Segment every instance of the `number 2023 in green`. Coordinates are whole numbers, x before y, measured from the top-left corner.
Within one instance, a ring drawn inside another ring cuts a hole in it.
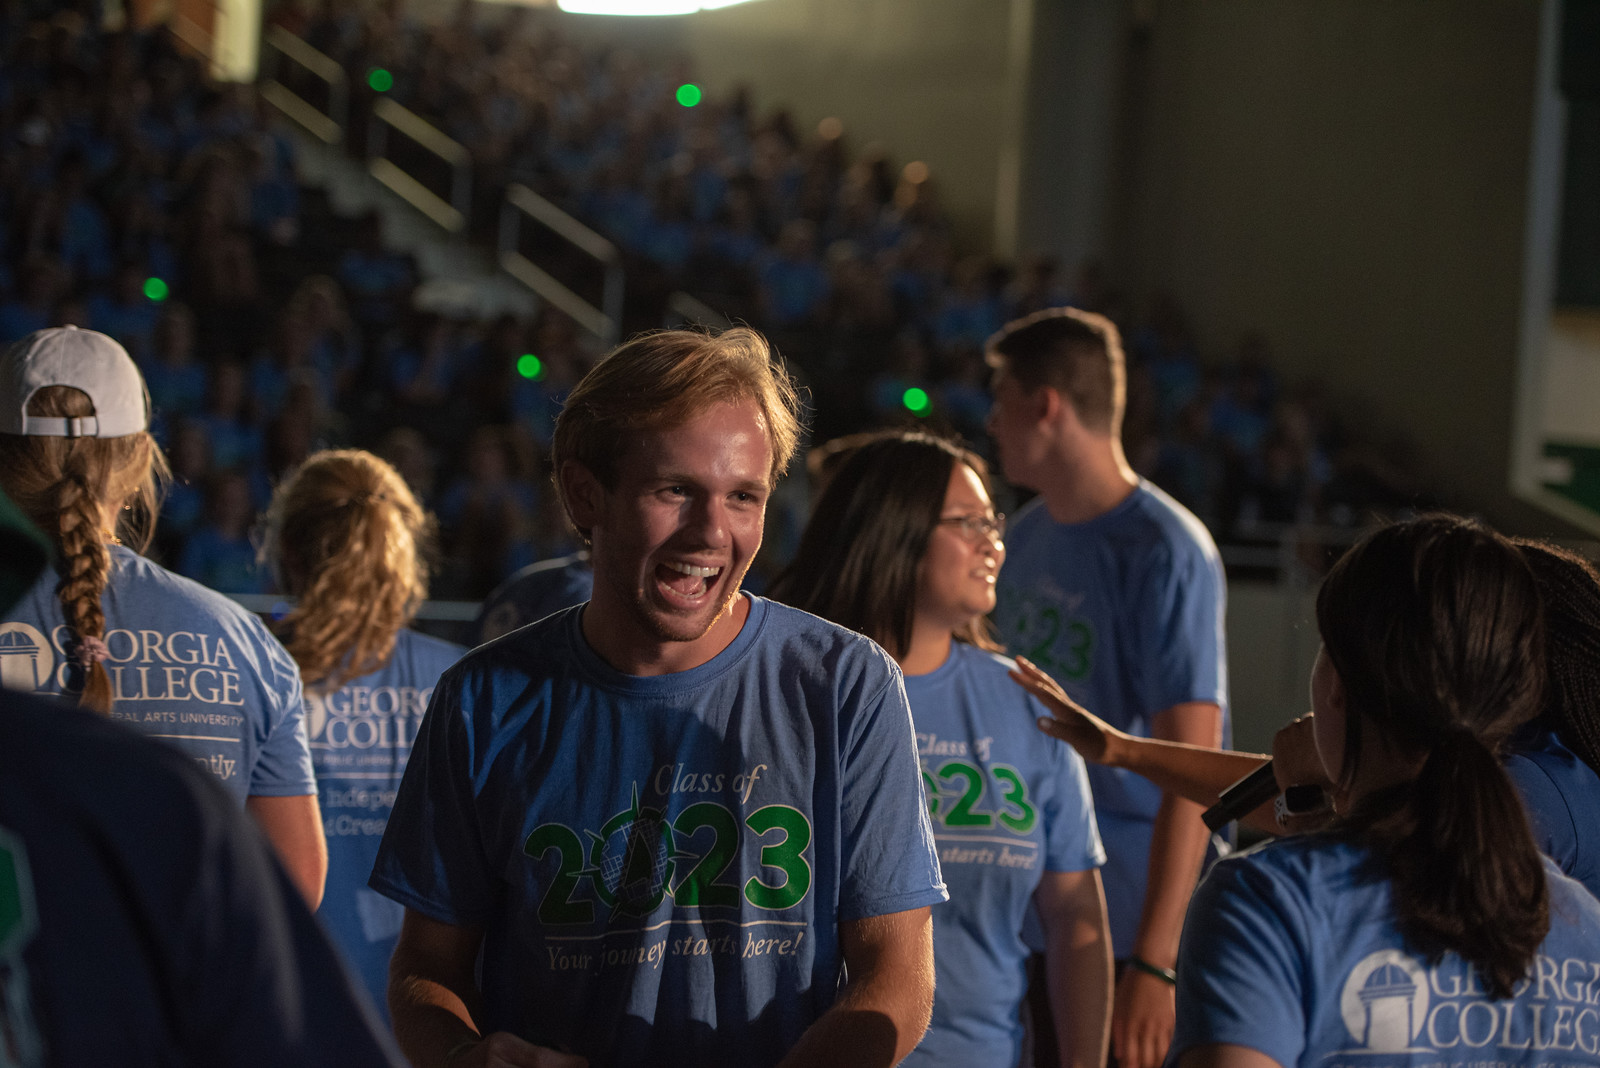
[[[577,832],[562,824],[543,824],[529,834],[522,851],[536,860],[554,848],[558,853],[558,868],[539,904],[539,919],[546,924],[588,924],[594,921],[594,902],[585,896],[575,897],[579,883],[588,878],[597,896],[617,914],[647,916],[670,894],[677,906],[738,908],[740,895],[757,909],[782,910],[802,902],[811,885],[812,869],[803,854],[812,841],[812,827],[803,813],[788,805],[767,805],[749,814],[742,822],[758,839],[779,830],[784,837],[760,848],[760,866],[782,872],[782,880],[770,883],[753,874],[741,887],[719,881],[739,856],[742,835],[734,813],[722,805],[706,801],[690,805],[668,823],[657,810],[636,806],[612,818],[599,833],[587,832],[591,842],[587,854]],[[674,845],[673,836],[692,837],[705,830],[711,831],[711,845],[699,854],[682,852]],[[621,833],[631,839],[620,858],[608,859],[608,843]],[[623,883],[631,874],[648,888],[643,892],[629,892]],[[641,867],[633,862],[636,850],[661,859]],[[679,860],[694,860],[693,867],[673,884]],[[659,834],[660,842],[631,841]]]
[[[948,827],[991,827],[996,820],[1018,834],[1027,834],[1036,825],[1037,811],[1027,802],[1027,784],[1015,769],[1003,764],[990,765],[989,772],[1001,794],[1001,808],[993,813],[975,812],[972,807],[982,799],[986,783],[983,769],[964,761],[952,760],[939,766],[936,777],[925,768],[922,773],[927,794],[930,817]],[[954,786],[962,791],[948,809],[944,808],[942,794],[948,786]]]

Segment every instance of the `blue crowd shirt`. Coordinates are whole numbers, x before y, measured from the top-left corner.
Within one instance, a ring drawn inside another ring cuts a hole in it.
[[[408,630],[399,631],[391,658],[381,669],[346,682],[330,694],[307,692],[305,700],[308,737],[319,788],[319,802],[328,848],[328,871],[324,896],[318,914],[379,1007],[385,1007],[388,966],[400,929],[404,908],[366,887],[411,748],[436,681],[465,651],[462,647]]]
[[[316,785],[306,738],[300,676],[294,661],[258,618],[223,596],[165,569],[121,546],[111,546],[111,575],[101,600],[105,616],[104,640],[114,703],[110,716],[177,747],[206,767],[241,805],[247,796],[299,796],[315,793]],[[42,576],[0,622],[0,682],[9,689],[76,698],[83,688],[83,674],[76,653],[76,636],[66,625],[57,592],[58,576],[52,571]]]
[[[1560,869],[1600,898],[1600,783],[1600,776],[1562,743],[1558,736],[1547,728],[1535,727],[1530,733],[1513,738],[1513,745],[1503,764],[1528,810],[1536,839],[1542,851],[1555,861]]]
[[[370,884],[440,923],[483,927],[481,1026],[586,1056],[592,1065],[775,1064],[836,997],[842,961],[836,923],[929,906],[945,899],[919,778],[910,717],[898,668],[880,648],[858,635],[782,605],[750,596],[748,617],[735,640],[711,661],[686,672],[650,677],[627,676],[606,665],[581,636],[582,607],[559,613],[472,651],[440,680],[413,750]]]
[[[1150,737],[1152,717],[1175,705],[1192,702],[1216,703],[1223,711],[1223,746],[1230,740],[1224,622],[1226,588],[1220,556],[1202,523],[1155,486],[1141,481],[1127,499],[1101,516],[1076,524],[1058,524],[1037,498],[1021,509],[1006,534],[1007,556],[999,578],[996,618],[1002,642],[1052,675],[1073,699],[1116,727],[1140,737]],[[1151,833],[1163,792],[1132,771],[1095,766],[1087,769],[1108,859],[1102,870],[1115,953],[1120,958],[1131,954],[1145,894]]]
[[[491,640],[561,609],[585,602],[590,598],[593,586],[593,571],[586,551],[529,565],[509,577],[485,599],[476,622],[480,642]]]
[[[906,677],[925,789],[942,871],[951,899],[933,908],[936,988],[931,1024],[919,1047],[901,1064],[921,1068],[1017,1064],[1024,1034],[1018,1011],[1026,992],[1028,948],[1020,935],[1036,889],[1044,872],[1077,872],[1095,868],[1104,861],[1083,760],[1071,747],[1040,735],[1035,720],[1048,713],[1042,705],[1007,676],[1008,661],[971,646],[955,642],[945,663],[933,672]]]
[[[1600,1065],[1600,902],[1545,860],[1552,925],[1528,976],[1507,1000],[1491,1001],[1475,968],[1451,951],[1434,963],[1407,945],[1394,924],[1389,881],[1371,871],[1364,848],[1321,835],[1276,841],[1218,862],[1193,896],[1178,961],[1177,1024],[1168,1064],[1189,1048],[1210,1043],[1236,1044],[1259,1051],[1287,1068],[1518,1065]]]

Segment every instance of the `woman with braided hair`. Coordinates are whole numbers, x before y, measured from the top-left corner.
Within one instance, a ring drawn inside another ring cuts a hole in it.
[[[1512,737],[1505,765],[1528,810],[1540,848],[1566,872],[1600,898],[1600,793],[1600,574],[1582,557],[1548,543],[1518,539],[1517,544],[1535,574],[1543,600],[1547,639],[1547,678],[1542,713]]]
[[[465,650],[407,629],[426,595],[433,523],[393,466],[363,450],[316,452],[285,478],[269,506],[263,554],[281,589],[297,598],[294,608],[272,626],[300,667],[305,683],[311,741],[329,847],[327,891],[319,915],[380,1006],[384,1006],[388,964],[405,914],[402,906],[366,888],[413,740],[437,679]]]
[[[149,432],[149,398],[138,370],[122,346],[103,334],[67,326],[34,332],[0,354],[0,486],[53,543],[57,564],[0,620],[0,679],[7,687],[67,697],[175,745],[207,768],[258,821],[308,902],[320,901],[327,859],[304,723],[300,678],[293,660],[259,620],[230,600],[139,556],[152,533],[167,462]]]

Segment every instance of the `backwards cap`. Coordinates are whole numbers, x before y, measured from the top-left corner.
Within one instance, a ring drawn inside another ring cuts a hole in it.
[[[127,351],[116,340],[98,332],[67,326],[36,331],[15,343],[0,356],[0,433],[32,436],[117,438],[148,429],[148,398],[142,377]],[[50,386],[74,387],[89,396],[95,415],[70,418],[30,416],[26,411],[31,398],[40,389]]]

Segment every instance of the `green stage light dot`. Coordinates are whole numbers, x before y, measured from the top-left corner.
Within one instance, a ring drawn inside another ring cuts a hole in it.
[[[382,68],[375,68],[369,73],[368,82],[369,87],[376,92],[387,92],[393,87],[394,81],[393,75],[388,71]]]
[[[517,361],[517,371],[522,377],[533,380],[537,380],[543,376],[544,368],[542,361],[536,356],[532,354],[524,354]]]
[[[902,398],[904,406],[915,415],[922,416],[926,415],[932,405],[928,395],[922,388],[912,387],[905,391]]]
[[[144,295],[153,302],[162,302],[169,296],[169,287],[165,281],[157,277],[151,277],[146,280],[143,287]]]
[[[683,107],[694,107],[702,101],[703,95],[702,90],[694,84],[683,84],[676,90],[676,99]]]

